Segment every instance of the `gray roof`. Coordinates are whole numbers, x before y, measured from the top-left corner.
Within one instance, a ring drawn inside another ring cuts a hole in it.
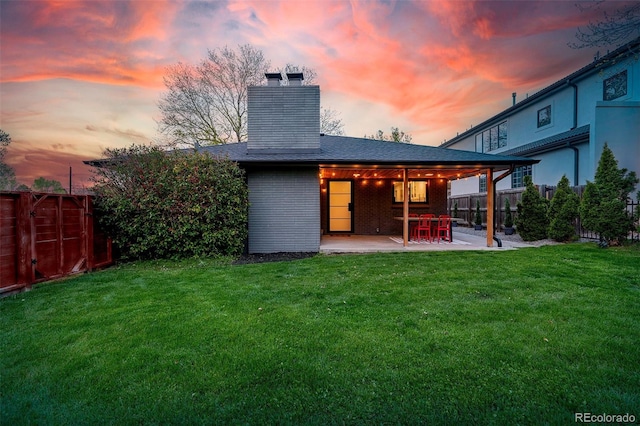
[[[316,152],[297,152],[255,153],[247,150],[247,143],[236,143],[204,147],[199,150],[218,156],[226,156],[242,165],[277,164],[321,164],[356,165],[417,166],[421,167],[438,166],[503,166],[533,164],[539,161],[526,158],[513,156],[488,154],[422,145],[340,136],[320,135],[320,149]]]
[[[557,149],[568,146],[574,143],[588,142],[590,131],[590,125],[585,125],[580,127],[555,135],[532,142],[503,152],[500,154],[507,155],[511,155],[526,156],[533,155]]]

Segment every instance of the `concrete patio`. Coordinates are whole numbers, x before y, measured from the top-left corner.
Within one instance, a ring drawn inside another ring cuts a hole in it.
[[[402,236],[398,235],[323,235],[321,239],[320,252],[329,254],[334,253],[360,253],[383,252],[428,251],[477,250],[506,250],[527,247],[533,247],[537,245],[511,240],[503,240],[501,249],[494,240],[494,247],[487,247],[486,237],[460,232],[454,228],[452,244],[444,241],[430,243],[423,240],[419,243],[410,240],[408,247],[403,246]],[[498,235],[499,239],[503,235]]]

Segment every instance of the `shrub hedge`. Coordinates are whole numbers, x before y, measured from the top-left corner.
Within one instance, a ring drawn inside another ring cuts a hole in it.
[[[94,169],[94,189],[96,196],[96,208],[101,212],[100,220],[112,236],[121,256],[127,259],[180,258],[198,256],[239,255],[242,251],[247,237],[248,203],[248,191],[243,170],[227,158],[217,158],[190,150],[176,150],[168,152],[154,146],[134,146],[130,148],[107,150],[101,166]]]

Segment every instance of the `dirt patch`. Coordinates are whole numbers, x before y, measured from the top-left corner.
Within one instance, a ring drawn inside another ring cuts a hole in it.
[[[277,262],[284,261],[290,261],[303,259],[315,256],[318,253],[312,252],[280,252],[276,253],[252,254],[241,256],[232,263],[234,265],[239,265],[255,263]]]

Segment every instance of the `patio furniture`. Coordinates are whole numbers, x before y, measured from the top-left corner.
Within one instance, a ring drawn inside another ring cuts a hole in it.
[[[417,228],[417,224],[410,221],[409,223],[410,229],[411,227],[410,235],[410,239],[417,239],[416,228]],[[407,216],[410,218],[417,218],[420,216],[419,215],[415,213],[411,213]]]
[[[436,217],[432,214],[424,214],[419,216],[418,224],[415,228],[415,232],[417,237],[417,241],[420,242],[422,234],[424,233],[426,238],[428,234],[428,241],[431,242],[432,240],[432,232],[431,234],[432,228],[431,226],[432,220]]]
[[[445,238],[450,242],[452,242],[451,223],[451,217],[448,215],[440,215],[438,218],[438,222],[436,232],[436,237],[439,244],[441,238]]]

